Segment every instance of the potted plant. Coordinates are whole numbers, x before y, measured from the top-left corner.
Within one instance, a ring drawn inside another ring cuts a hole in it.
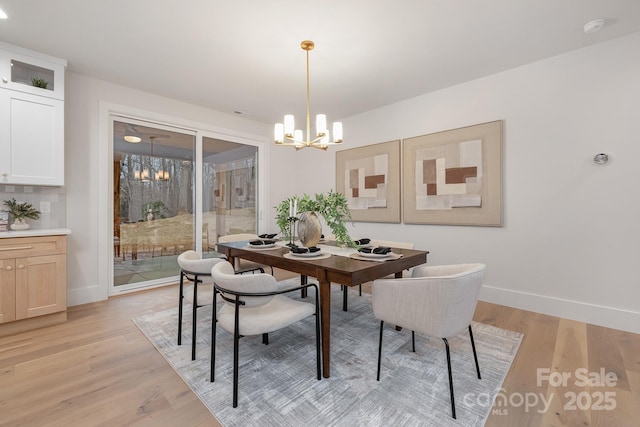
[[[336,240],[339,244],[343,244],[354,247],[354,243],[349,234],[346,227],[346,222],[351,220],[351,216],[346,197],[341,193],[331,191],[328,193],[322,193],[316,194],[313,198],[306,194],[301,198],[297,196],[293,196],[282,201],[276,208],[277,214],[276,218],[277,224],[284,236],[288,239],[290,238],[289,226],[290,204],[297,200],[298,214],[306,212],[314,212],[323,217],[327,225],[331,230]]]
[[[3,203],[6,208],[2,211],[8,212],[13,218],[14,223],[10,226],[12,230],[25,230],[29,228],[29,224],[25,223],[25,219],[38,219],[40,216],[40,212],[34,208],[32,204],[26,202],[20,203],[15,200],[15,198],[8,200],[4,200]]]
[[[48,85],[48,83],[45,79],[39,78],[35,78],[35,77],[31,79],[32,83],[33,86],[41,88],[46,89]]]

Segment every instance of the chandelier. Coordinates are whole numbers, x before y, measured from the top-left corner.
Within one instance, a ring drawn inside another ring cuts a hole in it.
[[[153,179],[157,181],[168,181],[170,178],[170,173],[162,168],[154,173],[152,169],[151,174],[148,168],[144,168],[142,171],[138,170],[134,171],[134,179],[138,179],[144,182],[149,182]],[[150,136],[149,138],[150,140],[151,150],[149,158],[149,162],[152,164],[154,161],[153,148],[155,139],[158,137],[154,136]],[[153,168],[153,164],[151,167]]]
[[[333,135],[333,140],[331,140],[329,130],[327,129],[326,114],[318,114],[316,117],[316,132],[314,137],[311,136],[310,117],[310,94],[309,71],[309,51],[313,49],[315,45],[313,41],[306,40],[301,42],[302,49],[306,51],[306,138],[304,138],[302,130],[295,130],[294,119],[294,115],[284,115],[284,123],[275,123],[274,137],[276,145],[289,146],[293,146],[297,150],[308,147],[312,147],[324,150],[330,145],[337,144],[342,142],[342,122],[334,122],[332,131]]]

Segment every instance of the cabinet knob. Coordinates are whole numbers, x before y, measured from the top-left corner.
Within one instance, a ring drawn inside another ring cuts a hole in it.
[[[7,270],[9,271],[13,269],[12,268],[11,266],[7,266],[6,269]]]
[[[8,83],[8,79],[5,77],[2,78],[3,83]]]
[[[6,173],[3,173],[2,176],[6,178],[7,176],[8,178],[8,173],[4,172]]]
[[[18,267],[20,269],[24,269],[25,267],[25,265],[21,264],[19,264]]]

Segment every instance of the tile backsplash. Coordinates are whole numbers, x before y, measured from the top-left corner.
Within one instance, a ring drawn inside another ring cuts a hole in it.
[[[26,222],[29,223],[32,229],[66,228],[66,193],[64,187],[48,187],[34,186],[12,185],[0,185],[0,209],[4,209],[2,201],[14,198],[19,202],[27,202],[32,204],[41,214],[38,220],[27,219]]]

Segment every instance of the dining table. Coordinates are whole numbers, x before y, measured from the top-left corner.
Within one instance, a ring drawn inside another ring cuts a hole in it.
[[[304,284],[306,277],[315,277],[319,284],[321,321],[322,373],[324,378],[330,378],[331,284],[353,287],[391,275],[401,278],[404,270],[426,263],[429,251],[410,249],[392,248],[392,257],[363,257],[355,248],[338,246],[333,241],[317,245],[320,250],[320,256],[296,256],[284,242],[279,242],[271,247],[260,248],[251,246],[247,241],[217,243],[217,251],[226,256],[233,265],[236,258],[241,258],[300,274]]]

